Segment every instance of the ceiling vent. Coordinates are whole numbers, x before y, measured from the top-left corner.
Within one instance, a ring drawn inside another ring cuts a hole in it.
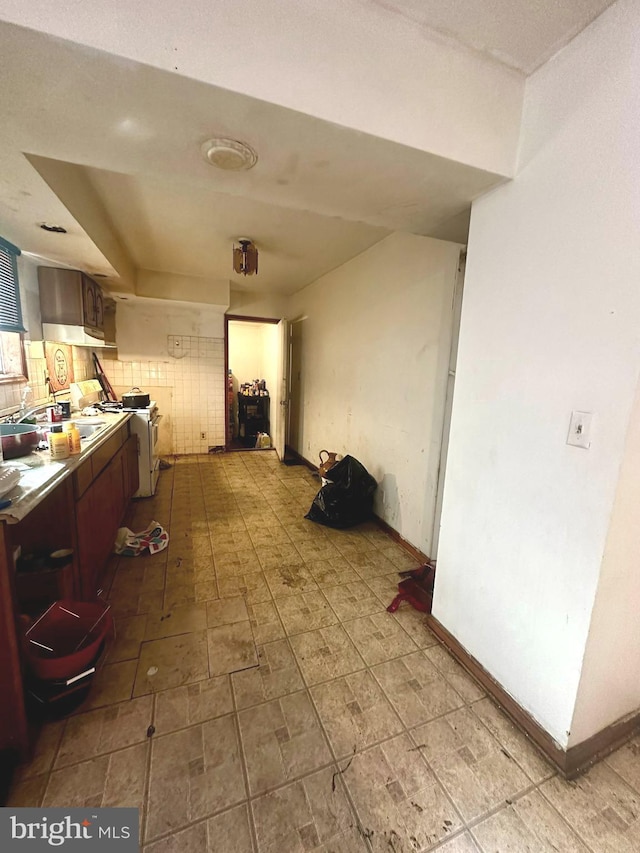
[[[248,170],[256,164],[258,158],[256,152],[246,143],[236,140],[225,138],[214,138],[205,142],[201,147],[202,155],[208,163],[224,170],[231,171]]]

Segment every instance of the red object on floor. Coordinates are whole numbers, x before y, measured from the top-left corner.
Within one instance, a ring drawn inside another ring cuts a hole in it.
[[[24,633],[24,647],[30,669],[38,678],[48,681],[70,678],[83,671],[96,656],[99,648],[112,628],[113,622],[109,611],[111,606],[102,602],[85,602],[66,599],[54,602]]]
[[[431,609],[436,567],[428,563],[418,569],[408,572],[409,576],[398,584],[398,594],[387,608],[387,612],[395,612],[403,601],[407,601],[412,606],[421,612],[431,613]]]

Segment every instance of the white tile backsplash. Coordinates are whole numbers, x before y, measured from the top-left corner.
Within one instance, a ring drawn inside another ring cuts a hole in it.
[[[108,375],[113,371],[112,385],[139,385],[144,392],[145,387],[171,387],[172,409],[171,413],[173,452],[179,454],[206,453],[210,447],[223,446],[225,442],[225,404],[224,339],[218,338],[170,335],[167,337],[168,351],[178,356],[170,361],[129,362],[117,360],[109,363]]]
[[[173,341],[173,349],[180,357],[167,361],[130,362],[99,355],[104,371],[112,386],[139,387],[144,391],[148,388],[161,387],[171,389],[171,413],[165,412],[171,416],[172,452],[178,454],[206,453],[210,447],[224,446],[225,440],[225,402],[224,339],[189,336],[169,336],[169,341]],[[29,384],[32,389],[35,404],[47,402],[47,389],[45,383],[46,363],[43,357],[32,357],[31,343],[26,341],[25,350]],[[13,413],[19,407],[24,381],[0,385],[0,415]],[[77,381],[95,377],[91,349],[73,347],[74,376]],[[32,345],[35,356],[42,356],[42,343]]]

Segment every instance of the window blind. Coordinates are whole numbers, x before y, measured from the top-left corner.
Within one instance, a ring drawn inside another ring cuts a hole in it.
[[[24,332],[20,299],[17,265],[17,260],[20,250],[12,244],[0,237],[0,332]]]

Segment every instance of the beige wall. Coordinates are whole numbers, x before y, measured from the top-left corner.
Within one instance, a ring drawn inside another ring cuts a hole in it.
[[[249,322],[238,322],[230,321],[228,328],[228,364],[234,378],[240,386],[257,378],[263,378],[264,367],[263,363],[264,359],[263,344],[265,324]]]
[[[413,545],[430,553],[449,355],[453,297],[460,245],[411,235],[393,234],[292,297],[290,319],[297,319],[301,340],[301,366],[299,436],[298,453],[317,464],[319,450],[325,449],[355,456],[378,481],[375,511]]]

